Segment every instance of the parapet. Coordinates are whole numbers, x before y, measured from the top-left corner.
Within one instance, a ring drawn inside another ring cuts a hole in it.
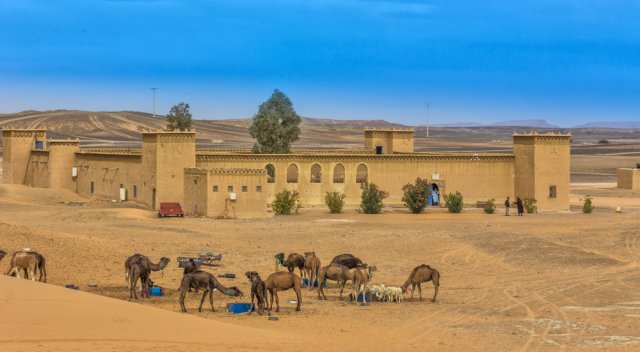
[[[266,174],[266,169],[239,168],[215,168],[211,169],[197,168],[185,168],[185,173],[190,174],[201,174],[224,175],[262,175]]]

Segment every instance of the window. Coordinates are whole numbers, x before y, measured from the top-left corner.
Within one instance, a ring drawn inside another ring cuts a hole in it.
[[[267,182],[270,183],[275,183],[275,169],[274,165],[270,164],[267,164],[265,168],[267,171]]]
[[[376,146],[375,153],[376,154],[383,154],[383,147],[381,146]]]
[[[344,183],[345,173],[345,169],[341,164],[337,164],[334,168],[333,179],[333,183]]]
[[[233,192],[233,186],[228,186],[228,192],[231,193]]]
[[[262,193],[262,186],[258,185],[257,187],[256,185],[256,192],[260,193],[261,191]]]
[[[362,164],[361,164],[357,166],[356,175],[356,183],[360,184],[363,183],[367,183],[368,181],[368,169],[366,165]]]
[[[90,193],[93,194],[94,192],[94,183],[92,180],[90,183]]]
[[[287,169],[287,183],[298,183],[298,167],[294,164],[290,164]]]
[[[248,190],[247,186],[242,186],[242,192],[247,192]]]
[[[216,185],[212,186],[212,192],[218,192],[218,187],[219,186]]]
[[[133,185],[133,197],[136,198],[137,198],[137,185]]]
[[[124,188],[124,185],[122,184],[120,184],[120,188]]]
[[[321,179],[322,177],[321,172],[321,168],[319,164],[314,164],[311,168],[310,184],[311,183],[321,183]]]
[[[549,189],[549,198],[556,198],[557,194],[557,191],[556,186],[550,186]]]

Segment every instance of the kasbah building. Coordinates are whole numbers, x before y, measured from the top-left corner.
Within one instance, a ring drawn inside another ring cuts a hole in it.
[[[47,140],[47,129],[3,129],[3,183],[49,188],[65,188],[86,196],[101,199],[136,202],[152,209],[158,209],[161,202],[180,202],[188,216],[263,218],[273,216],[268,206],[277,193],[285,190],[298,190],[302,206],[323,206],[325,192],[337,191],[345,194],[346,206],[360,205],[361,183],[370,181],[389,193],[384,205],[402,206],[402,186],[420,177],[436,184],[441,195],[458,191],[463,195],[467,205],[494,198],[499,205],[507,197],[535,197],[539,211],[569,211],[571,134],[539,133],[513,134],[513,154],[463,153],[414,153],[414,131],[410,129],[365,129],[364,134],[364,148],[356,150],[296,150],[288,154],[254,154],[246,150],[196,149],[196,132],[142,132],[142,146],[138,149],[107,148],[89,149],[81,148],[79,140]]]

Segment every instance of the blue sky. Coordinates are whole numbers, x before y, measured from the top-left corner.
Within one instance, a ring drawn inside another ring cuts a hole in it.
[[[518,119],[543,119],[565,126],[591,121],[640,120],[640,0],[547,0],[523,1],[432,0],[232,0],[224,1],[138,0],[30,1],[0,0],[0,112],[7,113],[30,109],[138,110],[152,111],[151,87],[157,87],[157,112],[166,114],[172,105],[182,101],[190,102],[194,117],[207,119],[250,117],[276,87],[291,97],[297,110],[302,116],[347,119],[382,119],[409,124],[425,123],[425,102],[431,102],[430,116],[433,123],[460,122],[490,122]]]

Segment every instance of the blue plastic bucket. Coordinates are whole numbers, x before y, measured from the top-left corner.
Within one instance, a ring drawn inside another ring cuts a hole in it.
[[[302,286],[304,287],[308,287],[309,285],[309,280],[307,278],[303,278],[302,281]],[[316,279],[314,282],[314,287],[317,288],[318,286],[318,282]],[[326,288],[326,280],[325,282],[322,288]]]
[[[164,288],[160,287],[152,287],[150,290],[150,296],[164,296]]]
[[[251,309],[251,304],[249,303],[228,303],[227,306],[227,310],[229,313],[238,314],[246,313],[250,311]]]

